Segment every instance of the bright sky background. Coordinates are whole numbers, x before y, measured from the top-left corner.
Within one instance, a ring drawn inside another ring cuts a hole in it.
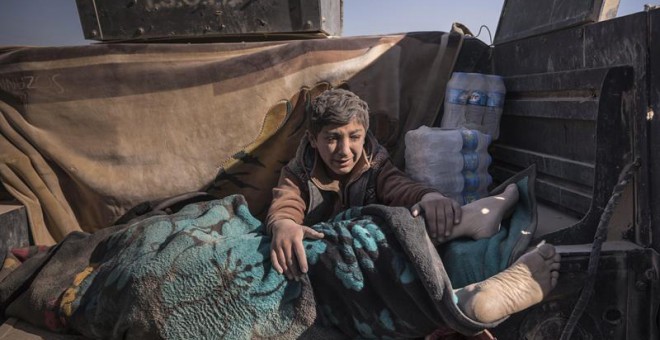
[[[384,0],[344,0],[344,36],[380,34],[416,31],[449,31],[453,22],[462,22],[477,35],[480,25],[487,25],[494,36],[504,0],[410,0],[406,1]],[[92,42],[84,39],[74,0],[0,0],[0,45],[62,46],[88,44]],[[642,11],[645,3],[658,4],[658,1],[644,0],[620,0],[619,16]],[[488,34],[484,31],[479,38],[489,43]]]

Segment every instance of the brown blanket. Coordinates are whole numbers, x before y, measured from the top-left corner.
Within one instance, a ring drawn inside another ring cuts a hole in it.
[[[111,225],[116,218],[138,203],[192,191],[205,190],[220,197],[239,192],[246,197],[254,214],[262,217],[281,167],[292,155],[304,129],[304,106],[314,94],[329,86],[347,86],[370,104],[372,116],[372,130],[401,166],[404,146],[397,143],[402,133],[424,124],[432,124],[443,101],[445,87],[462,41],[462,35],[434,32],[399,35],[262,43],[192,44],[123,44],[54,48],[6,48],[0,51],[0,177],[6,190],[27,207],[32,235],[36,244],[52,244],[73,230],[94,231]]]

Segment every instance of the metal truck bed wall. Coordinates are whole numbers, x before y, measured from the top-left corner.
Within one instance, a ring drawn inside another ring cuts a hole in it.
[[[541,238],[560,246],[563,258],[559,285],[544,302],[512,317],[494,331],[501,339],[558,339],[584,285],[594,233],[621,169],[636,158],[640,165],[623,195],[609,225],[609,240],[619,240],[605,245],[596,276],[595,291],[571,339],[657,339],[659,323],[658,254],[660,247],[660,232],[652,233],[653,227],[660,222],[660,210],[651,208],[659,203],[660,185],[654,178],[659,169],[659,123],[653,112],[658,110],[660,95],[658,70],[660,66],[660,9],[597,23],[567,28],[517,40],[509,40],[491,47],[469,38],[465,43],[455,70],[467,72],[491,72],[505,77],[507,95],[501,125],[501,138],[490,148],[494,160],[491,173],[497,181],[534,162],[538,168],[537,198],[550,210],[580,219],[573,225],[555,226],[539,218],[539,229],[551,229],[551,233]]]
[[[621,18],[573,28],[494,46],[492,59],[493,71],[506,77],[509,85],[513,86],[502,122],[503,139],[495,145],[496,169],[504,169],[513,163],[539,157],[548,166],[539,174],[540,197],[563,210],[586,214],[582,224],[554,239],[563,243],[589,243],[600,214],[596,209],[601,208],[611,193],[611,186],[622,166],[637,156],[644,165],[649,162],[646,108],[648,104],[647,73],[647,30],[639,25],[647,22],[649,14],[643,12]],[[623,238],[644,246],[650,245],[649,175],[643,166],[636,174],[630,202],[621,202],[635,207]],[[601,89],[591,70],[617,66],[630,66],[632,86],[625,94],[622,79],[611,78],[603,81]],[[616,129],[597,136],[595,112],[609,116],[597,125],[619,124],[625,137],[617,133]],[[603,92],[616,92],[618,86],[623,98],[603,98]],[[528,81],[539,80],[538,85],[521,89],[520,84],[526,77]],[[504,153],[512,149],[523,149],[519,155],[512,157]],[[566,79],[551,85],[546,82],[554,76]],[[589,214],[586,208],[591,200]]]
[[[659,190],[651,186],[650,174],[657,159],[651,157],[649,147],[649,122],[647,116],[649,84],[647,28],[644,24],[660,17],[660,11],[644,12],[603,22],[567,29],[497,45],[491,48],[473,39],[466,40],[456,70],[470,72],[490,72],[504,76],[507,87],[507,95],[501,125],[501,138],[493,144],[491,151],[494,161],[491,171],[496,180],[502,180],[513,172],[535,162],[539,171],[537,195],[540,201],[555,210],[582,219],[581,225],[554,241],[570,243],[586,243],[591,241],[599,212],[611,193],[612,186],[621,167],[634,158],[639,158],[641,165],[622,205],[631,210],[629,219],[618,226],[623,234],[618,237],[646,246],[652,245],[650,197]],[[658,241],[652,244],[656,250],[660,249]],[[598,116],[609,117],[598,123]],[[605,130],[598,136],[597,131],[599,127]]]
[[[631,113],[623,107],[632,85],[632,69],[628,67],[600,68],[527,75],[506,76],[505,81],[508,93],[502,121],[502,137],[493,145],[491,153],[498,161],[491,171],[495,178],[502,180],[510,176],[518,169],[535,163],[539,173],[537,184],[537,196],[553,205],[584,216],[576,225],[546,237],[559,244],[591,242],[595,228],[616,183],[619,173],[625,165],[633,160],[632,145]]]
[[[649,32],[648,45],[649,56],[648,57],[649,66],[647,78],[649,86],[649,104],[647,110],[648,131],[645,136],[648,138],[649,146],[647,151],[649,155],[648,162],[649,175],[648,186],[646,190],[649,193],[650,201],[647,206],[656,207],[650,211],[651,217],[651,226],[656,226],[651,238],[652,242],[653,248],[660,251],[660,231],[657,226],[660,226],[660,208],[659,210],[660,203],[660,117],[653,113],[660,113],[660,10],[655,10],[648,13],[647,23]]]
[[[628,340],[658,339],[657,308],[659,301],[657,281],[657,255],[651,248],[641,248],[631,242],[605,242],[597,270],[595,290],[575,328],[571,339],[594,339]],[[562,255],[560,279],[557,286],[543,302],[524,311],[513,315],[491,332],[499,339],[513,340],[515,339],[558,340],[586,282],[591,244],[584,245],[558,246],[558,250]]]

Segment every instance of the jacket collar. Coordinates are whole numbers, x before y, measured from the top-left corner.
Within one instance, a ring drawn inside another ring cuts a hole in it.
[[[343,182],[337,179],[333,179],[328,172],[329,171],[318,154],[317,152],[312,170],[310,175],[310,179],[320,190],[340,192],[341,188],[345,187],[345,185],[352,182],[358,178],[371,167],[371,163],[364,147],[361,155],[354,167],[348,175],[343,181]]]

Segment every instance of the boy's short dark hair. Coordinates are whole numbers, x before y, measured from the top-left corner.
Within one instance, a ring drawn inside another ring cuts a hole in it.
[[[367,131],[369,127],[369,109],[367,103],[361,99],[355,94],[349,91],[341,89],[332,89],[325,91],[313,100],[310,110],[309,130],[313,136],[317,136],[324,126],[331,125],[344,125],[350,123],[351,119],[355,119],[364,126]]]

